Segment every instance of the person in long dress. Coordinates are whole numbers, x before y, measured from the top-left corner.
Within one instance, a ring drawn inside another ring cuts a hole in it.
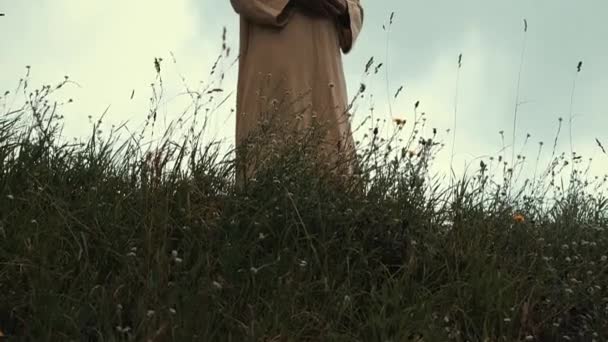
[[[238,158],[245,154],[238,149],[252,143],[249,139],[269,117],[273,121],[300,131],[316,123],[324,126],[324,150],[331,160],[337,160],[338,156],[356,156],[348,109],[347,91],[341,54],[350,52],[361,30],[363,22],[363,9],[359,0],[231,0],[232,7],[240,16],[239,72],[237,90],[236,117],[236,145],[237,149],[236,184],[238,188],[254,175],[256,166],[254,161]],[[356,161],[348,165],[347,173],[352,174],[356,167]]]

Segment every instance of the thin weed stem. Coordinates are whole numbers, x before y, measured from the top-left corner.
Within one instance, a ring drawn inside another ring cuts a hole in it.
[[[515,145],[517,126],[517,122],[518,112],[520,104],[520,89],[522,73],[525,57],[527,41],[528,22],[524,18],[524,29],[522,41],[522,46],[518,76],[516,90],[516,96],[515,101],[513,121],[512,140],[512,148],[511,165],[514,166],[515,162]],[[509,195],[511,191],[512,186],[509,186]]]
[[[463,56],[461,52],[458,58],[458,63],[456,79],[455,86],[454,111],[453,122],[453,126],[452,143],[450,160],[451,186],[453,186],[455,176],[455,172],[453,166],[454,155],[456,142],[457,124],[458,101],[459,95],[459,88],[460,72],[462,64],[462,58]]]
[[[571,95],[569,111],[569,137],[570,149],[571,173],[571,177],[573,177],[574,171],[574,157],[573,134],[573,121],[574,117],[573,112],[575,97],[576,86],[578,75],[582,68],[582,61],[579,61],[575,75],[573,81],[573,85],[571,91]]]

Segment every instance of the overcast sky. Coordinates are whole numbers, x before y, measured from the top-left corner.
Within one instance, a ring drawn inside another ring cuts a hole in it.
[[[596,169],[604,173],[608,165],[608,158],[596,147],[596,137],[608,145],[608,45],[607,2],[603,0],[512,0],[508,1],[456,0],[362,0],[366,15],[363,32],[351,53],[345,57],[348,84],[352,94],[358,87],[366,61],[373,56],[389,68],[389,94],[404,84],[405,92],[392,104],[393,116],[413,121],[413,102],[421,100],[420,111],[427,114],[429,127],[437,127],[442,131],[453,126],[458,54],[463,54],[458,93],[457,161],[463,162],[484,154],[495,154],[502,144],[498,132],[504,130],[508,145],[511,139],[518,76],[524,36],[524,17],[529,23],[521,82],[517,142],[521,145],[527,132],[533,136],[527,153],[529,159],[534,159],[538,141],[552,145],[559,117],[563,117],[567,132],[573,82],[577,76],[573,111],[575,116],[573,129],[575,150],[587,157],[594,157]],[[155,74],[153,64],[154,57],[164,58],[163,75],[168,94],[161,115],[167,120],[175,118],[182,104],[180,72],[192,87],[207,79],[211,65],[221,51],[221,36],[224,25],[228,31],[228,43],[236,53],[238,38],[238,19],[227,0],[0,0],[0,47],[0,90],[12,90],[25,72],[25,65],[32,65],[32,79],[36,85],[58,83],[67,74],[82,87],[71,85],[59,95],[64,98],[74,98],[74,104],[64,108],[68,135],[89,134],[88,114],[97,117],[111,104],[105,123],[109,125],[129,120],[129,126],[136,128],[145,118]],[[373,97],[375,118],[390,119],[387,103],[387,75],[383,71],[365,80]],[[233,144],[234,117],[229,110],[235,105],[232,97],[224,108],[213,115],[211,127]],[[234,91],[237,68],[229,68],[223,88]],[[368,115],[369,98],[356,109],[355,125]],[[390,36],[382,28],[392,11],[396,13]],[[563,134],[560,149],[569,150],[568,136]],[[576,67],[580,59],[584,62],[582,71],[577,75]],[[177,67],[171,62],[170,50],[178,60]],[[386,57],[387,38],[390,52]]]

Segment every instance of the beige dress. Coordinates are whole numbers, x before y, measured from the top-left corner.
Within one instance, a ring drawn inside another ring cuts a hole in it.
[[[355,148],[347,109],[348,101],[341,54],[350,51],[361,29],[363,21],[363,10],[358,0],[348,0],[348,19],[340,23],[327,18],[309,16],[293,6],[289,0],[230,0],[234,9],[240,16],[240,53],[236,111],[236,144],[237,152],[236,177],[237,186],[252,176],[260,160],[238,159],[245,154],[238,149],[252,145],[251,134],[255,132],[265,120],[302,130],[317,122],[324,127],[323,149],[332,160],[341,152],[355,156]],[[347,167],[352,175],[356,162]],[[275,140],[269,136],[266,140]]]

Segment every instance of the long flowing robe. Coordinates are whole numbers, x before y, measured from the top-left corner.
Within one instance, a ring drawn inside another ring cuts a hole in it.
[[[239,162],[239,147],[251,144],[249,137],[267,119],[301,130],[317,123],[324,126],[323,150],[330,160],[336,160],[340,153],[347,156],[356,156],[349,117],[347,91],[342,62],[342,53],[350,52],[363,25],[363,10],[358,0],[347,0],[347,14],[340,20],[308,15],[298,8],[289,0],[231,0],[232,7],[240,16],[240,53],[236,111],[236,141],[237,149],[236,184],[240,185],[253,175],[255,168],[254,161]],[[347,173],[352,174],[356,167],[356,161],[347,165]]]

